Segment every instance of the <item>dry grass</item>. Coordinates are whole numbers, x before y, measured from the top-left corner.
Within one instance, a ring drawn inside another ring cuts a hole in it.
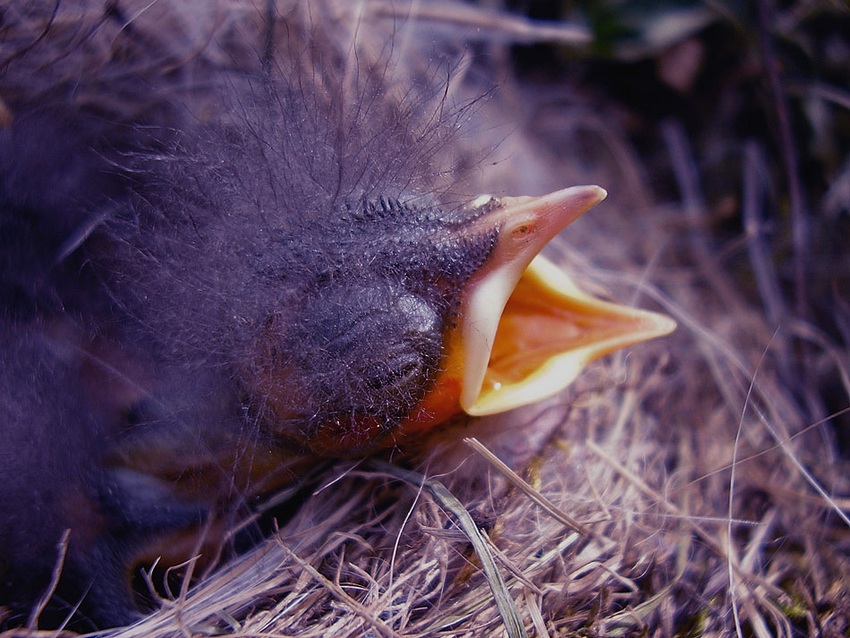
[[[459,100],[477,93],[495,77],[502,85],[466,125],[473,135],[462,139],[453,151],[459,159],[506,139],[466,180],[483,192],[537,193],[573,183],[599,183],[611,192],[610,200],[566,232],[551,251],[589,290],[670,313],[680,325],[674,336],[618,353],[591,367],[565,395],[535,407],[440,432],[410,461],[417,473],[400,473],[370,462],[340,463],[327,471],[305,503],[272,538],[167,599],[160,609],[133,626],[106,632],[104,636],[505,636],[507,628],[481,563],[454,510],[433,486],[439,481],[458,499],[482,532],[522,626],[509,635],[785,636],[846,634],[850,625],[850,602],[844,588],[850,580],[850,474],[818,378],[838,379],[832,407],[847,411],[850,386],[846,347],[836,343],[834,330],[794,311],[793,292],[778,283],[795,253],[778,262],[761,229],[759,203],[741,203],[748,222],[733,242],[713,237],[700,166],[683,127],[673,118],[664,125],[663,138],[679,196],[656,204],[653,168],[643,163],[626,135],[581,97],[556,88],[528,100],[530,88],[510,74],[503,42],[517,39],[516,25],[500,15],[442,3],[418,24],[407,18],[408,5],[375,2],[349,4],[327,1],[309,10],[282,2],[281,14],[323,21],[342,52],[356,48],[361,65],[378,57],[390,32],[410,78],[431,69],[430,41],[438,34],[443,52],[457,59],[449,88]],[[181,15],[178,4],[161,2],[128,14],[129,24],[145,30],[145,10],[167,13],[169,34],[158,50],[176,47],[178,33],[192,36],[180,42],[176,65],[204,69],[223,64],[222,35],[242,41],[247,52],[260,41],[262,9],[243,2],[219,2],[206,25]],[[474,32],[475,20],[495,20],[492,36]],[[551,37],[524,22],[527,40]],[[463,39],[481,37],[471,58]],[[766,291],[766,302],[763,309],[751,289]],[[757,171],[757,150],[747,159]]]

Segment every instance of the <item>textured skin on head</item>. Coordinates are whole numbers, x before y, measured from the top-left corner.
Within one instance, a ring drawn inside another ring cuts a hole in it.
[[[251,109],[225,113],[219,121],[184,131],[176,147],[151,158],[142,156],[133,173],[137,176],[132,206],[107,224],[118,248],[107,256],[108,284],[145,337],[166,348],[184,365],[217,366],[234,372],[253,414],[264,414],[264,425],[284,442],[303,445],[324,421],[349,430],[364,418],[388,431],[420,401],[434,379],[442,354],[442,337],[458,308],[460,288],[487,258],[497,231],[472,236],[460,232],[473,213],[443,212],[430,193],[412,191],[416,180],[406,172],[402,178],[386,166],[395,167],[400,145],[421,143],[409,129],[396,130],[384,120],[356,119],[343,147],[305,146],[308,136],[333,129],[335,113],[316,113],[322,105],[280,83],[244,82],[236,95],[225,94],[234,109],[249,101]],[[404,155],[421,166],[417,179],[430,179],[426,158],[413,160],[414,150]],[[308,123],[307,133],[292,127]]]

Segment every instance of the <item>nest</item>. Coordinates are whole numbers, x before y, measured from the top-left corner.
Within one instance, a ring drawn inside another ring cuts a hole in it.
[[[711,203],[688,128],[674,114],[653,131],[660,140],[654,166],[641,159],[617,109],[579,81],[554,86],[518,72],[509,44],[555,42],[570,51],[590,35],[567,23],[545,24],[457,3],[281,3],[266,5],[247,2],[84,3],[3,7],[4,102],[78,79],[75,100],[121,120],[166,127],[173,114],[141,99],[147,86],[162,87],[201,118],[214,117],[217,74],[260,68],[267,47],[270,10],[292,49],[317,46],[336,69],[392,64],[393,78],[385,98],[404,102],[423,84],[444,86],[444,97],[476,107],[464,112],[462,132],[440,151],[453,188],[501,194],[537,194],[572,184],[597,183],[609,190],[609,200],[558,238],[548,252],[592,293],[666,312],[680,324],[675,335],[623,351],[591,366],[565,394],[536,406],[442,430],[396,465],[374,460],[336,463],[311,476],[300,506],[257,546],[214,567],[183,565],[174,579],[153,571],[139,587],[157,599],[157,609],[133,626],[107,631],[103,636],[306,636],[739,635],[844,635],[850,625],[850,604],[843,585],[850,581],[847,462],[838,427],[846,417],[850,387],[846,347],[838,344],[839,313],[794,303],[793,271],[799,252],[815,246],[791,244],[784,257],[775,257],[783,228],[766,237],[759,203],[738,202],[735,214],[756,216],[733,232],[713,226]],[[763,147],[752,141],[745,165],[758,175]],[[846,263],[819,277],[846,286]],[[38,44],[47,37],[59,43],[40,58]],[[723,175],[747,196],[760,190]],[[7,635],[36,635],[36,621]]]

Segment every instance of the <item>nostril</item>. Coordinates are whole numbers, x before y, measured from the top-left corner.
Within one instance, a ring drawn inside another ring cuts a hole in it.
[[[533,233],[535,229],[534,225],[529,223],[525,223],[515,228],[511,231],[511,237],[516,240],[520,240],[524,239]]]

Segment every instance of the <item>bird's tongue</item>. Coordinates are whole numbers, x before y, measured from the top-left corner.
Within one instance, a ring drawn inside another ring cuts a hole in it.
[[[406,435],[425,430],[463,411],[476,416],[502,412],[552,396],[572,382],[587,363],[618,348],[665,334],[676,326],[668,317],[602,301],[580,291],[565,273],[537,253],[564,228],[606,197],[606,191],[596,186],[578,186],[539,197],[502,198],[482,204],[487,210],[466,227],[471,235],[498,228],[498,238],[489,259],[464,287],[458,320],[446,336],[446,355],[433,388],[401,429]]]

